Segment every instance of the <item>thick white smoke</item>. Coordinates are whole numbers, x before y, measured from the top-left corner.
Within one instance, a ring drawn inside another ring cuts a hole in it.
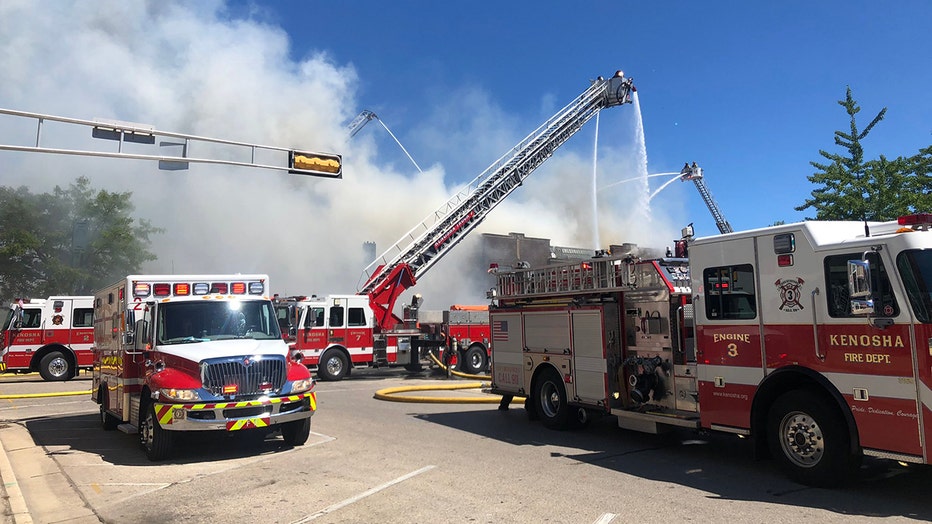
[[[461,151],[478,159],[476,172],[446,176],[442,158],[418,173],[406,166],[382,166],[373,142],[360,135],[350,141],[344,125],[362,109],[355,93],[366,80],[350,65],[337,63],[327,55],[326,42],[299,61],[291,58],[289,37],[280,28],[249,20],[228,18],[223,2],[56,1],[4,0],[0,5],[0,107],[87,119],[101,117],[151,124],[157,129],[269,145],[343,154],[343,180],[297,177],[276,171],[197,165],[186,171],[159,171],[153,162],[0,152],[0,186],[29,186],[35,193],[70,184],[79,175],[90,177],[93,188],[133,192],[137,213],[166,232],[153,238],[153,250],[160,257],[144,271],[180,273],[269,272],[274,291],[284,294],[355,292],[364,266],[363,242],[375,241],[380,252],[450,197],[458,185],[472,178],[541,122],[517,122],[483,96],[456,96],[456,107],[437,107],[436,118],[407,134],[422,139],[426,151],[431,139],[461,142]],[[490,216],[479,230],[499,233],[516,232],[552,239],[555,245],[589,246],[591,234],[590,159],[561,151]],[[465,275],[476,274],[475,236],[457,247],[419,282],[417,291],[430,298],[431,308],[483,300],[485,288]],[[657,230],[657,225],[628,223],[631,207],[616,193],[600,195],[600,237],[607,243],[635,242],[644,244],[671,237],[669,228]],[[636,174],[632,152],[614,143],[598,167],[615,181]],[[0,143],[31,145],[36,130],[0,117]],[[53,147],[84,147],[89,139],[50,127],[44,138],[61,138]],[[619,133],[602,132],[602,143]],[[209,156],[203,151],[191,151],[192,156]]]

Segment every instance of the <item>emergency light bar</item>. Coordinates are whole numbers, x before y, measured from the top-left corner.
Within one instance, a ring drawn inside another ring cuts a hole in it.
[[[918,213],[916,214],[906,215],[898,217],[898,225],[907,226],[932,225],[932,214],[926,213]]]
[[[137,298],[145,298],[150,296],[159,297],[166,297],[199,296],[211,294],[231,295],[263,295],[266,291],[266,283],[262,281],[239,281],[235,282],[177,282],[173,283],[165,282],[150,283],[134,282],[133,287],[133,296]]]

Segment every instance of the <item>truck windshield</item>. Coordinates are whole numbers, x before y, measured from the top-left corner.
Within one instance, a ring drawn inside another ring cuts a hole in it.
[[[897,258],[897,266],[904,283],[910,304],[918,320],[924,323],[932,323],[932,250],[908,250],[900,253]]]
[[[2,324],[2,327],[0,327],[0,331],[6,331],[10,328],[13,321],[16,315],[16,309],[12,307],[7,310],[6,316]]]
[[[175,344],[194,343],[233,338],[280,339],[281,335],[271,302],[260,300],[240,300],[235,301],[208,301],[168,303],[160,305],[157,321],[157,343],[162,344]]]

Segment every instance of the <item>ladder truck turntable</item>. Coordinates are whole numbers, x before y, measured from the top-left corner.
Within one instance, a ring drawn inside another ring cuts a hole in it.
[[[76,377],[80,369],[90,370],[93,362],[93,296],[52,296],[45,299],[17,299],[10,306],[7,317],[2,325],[2,345],[0,349],[0,372],[38,372],[45,381],[65,381]]]
[[[757,456],[773,456],[790,477],[809,486],[834,486],[852,478],[864,455],[926,465],[932,460],[927,443],[932,434],[932,229],[932,214],[914,214],[889,222],[805,222],[695,239],[688,227],[677,247],[678,258],[641,259],[611,255],[575,263],[497,272],[496,286],[489,291],[493,343],[491,392],[509,397],[526,396],[527,416],[553,428],[580,427],[593,415],[614,415],[620,428],[655,433],[677,427],[716,431],[752,437]]]
[[[302,353],[306,364],[317,371],[318,378],[325,380],[341,380],[355,367],[368,367],[402,365],[411,370],[418,370],[425,351],[441,347],[444,342],[424,335],[418,328],[417,313],[421,303],[420,295],[414,295],[410,304],[404,304],[402,318],[393,313],[398,298],[470,232],[474,230],[501,201],[509,195],[560,146],[602,109],[630,103],[634,88],[632,79],[619,70],[610,78],[597,77],[585,91],[515,146],[420,223],[410,230],[366,268],[361,279],[364,283],[355,294],[321,296],[298,302],[295,311],[295,336],[291,344],[293,350]]]

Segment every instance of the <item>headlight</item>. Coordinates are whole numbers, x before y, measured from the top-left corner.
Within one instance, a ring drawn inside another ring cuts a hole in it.
[[[314,387],[314,383],[313,379],[300,379],[292,382],[292,386],[291,393],[302,393],[311,389]]]
[[[197,390],[191,389],[182,389],[166,388],[160,390],[160,394],[172,400],[188,402],[200,400]]]

